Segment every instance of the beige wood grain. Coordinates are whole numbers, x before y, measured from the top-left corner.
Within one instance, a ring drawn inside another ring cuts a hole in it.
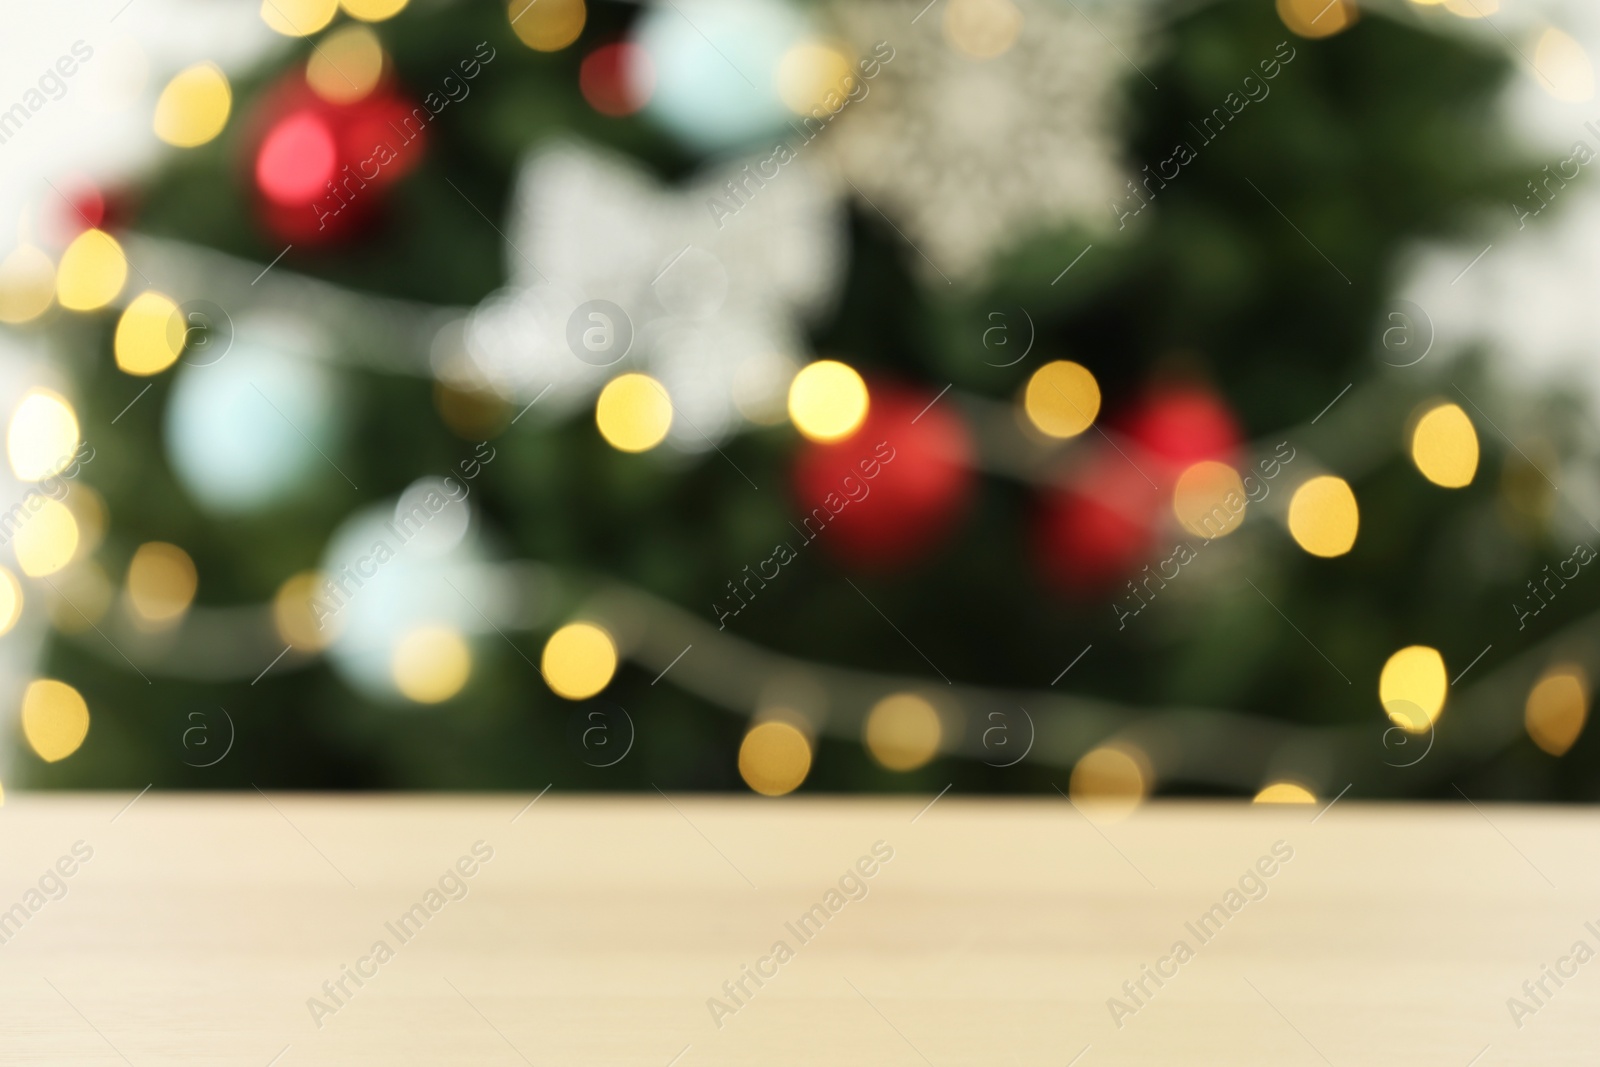
[[[1574,809],[1367,806],[1345,799],[1326,812],[1199,803],[1150,805],[1126,822],[1096,828],[1065,801],[882,799],[637,798],[471,797],[143,796],[124,810],[132,794],[12,795],[0,813],[0,912],[13,906],[79,841],[94,854],[0,946],[0,1063],[151,1064],[335,1064],[888,1065],[1059,1067],[1134,1064],[1437,1065],[1594,1063],[1600,1015],[1600,961],[1585,964],[1517,1027],[1506,1001],[1581,940],[1599,950],[1600,816]],[[388,927],[481,840],[494,854],[403,944]],[[1279,842],[1294,852],[1206,944],[1187,929]],[[805,943],[788,928],[880,841],[894,853]],[[1195,953],[1119,1027],[1106,1005],[1182,939]],[[782,940],[794,953],[718,1027],[706,1003]],[[319,1026],[307,1004],[382,939],[394,953]]]

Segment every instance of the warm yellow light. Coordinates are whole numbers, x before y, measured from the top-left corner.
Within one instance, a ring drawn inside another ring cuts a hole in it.
[[[21,719],[25,736],[30,746],[37,755],[48,762],[56,762],[73,754],[83,743],[89,728],[89,712],[85,701],[76,689],[65,683],[51,679],[38,679],[28,684],[22,699]]]
[[[1386,712],[1395,724],[1412,733],[1424,733],[1439,717],[1445,704],[1448,682],[1445,664],[1439,652],[1431,647],[1418,645],[1404,648],[1391,655],[1382,669],[1379,682],[1379,695]]]
[[[786,106],[799,115],[810,115],[817,110],[838,111],[854,84],[855,73],[850,60],[840,49],[818,41],[805,41],[791,47],[781,59],[774,75],[775,85],[780,98]]]
[[[627,452],[643,452],[655,447],[664,439],[671,425],[673,416],[672,404],[664,386],[649,375],[628,372],[612,380],[603,388],[596,405],[596,423],[604,439],[616,449]]]
[[[1589,699],[1587,678],[1582,668],[1574,664],[1560,664],[1547,671],[1534,686],[1528,695],[1525,707],[1525,724],[1530,737],[1539,748],[1552,755],[1563,756],[1580,736],[1586,722]]]
[[[1430,481],[1445,488],[1459,488],[1470,484],[1474,477],[1479,459],[1479,442],[1475,429],[1463,409],[1453,403],[1445,402],[1431,408],[1418,420],[1412,435],[1411,456],[1419,471]]]
[[[1337,557],[1350,551],[1356,540],[1359,524],[1359,511],[1356,499],[1349,485],[1344,479],[1334,476],[1318,476],[1310,479],[1297,488],[1290,502],[1288,516],[1289,529],[1296,542],[1311,555],[1327,558]]]
[[[197,590],[198,578],[196,568],[190,556],[178,546],[163,542],[147,542],[137,549],[130,563],[127,578],[127,590],[131,607],[140,618],[151,623],[169,624],[181,618],[188,611]]]
[[[1537,80],[1554,98],[1567,102],[1587,102],[1593,98],[1595,86],[1594,70],[1590,58],[1582,45],[1564,31],[1551,27],[1542,34],[1535,48],[1533,62]]]
[[[567,699],[578,700],[594,696],[607,686],[615,673],[618,662],[617,649],[609,633],[597,625],[579,622],[565,625],[552,634],[543,650],[541,669],[547,683],[554,692]]]
[[[1094,822],[1114,822],[1126,817],[1140,805],[1148,792],[1150,775],[1144,754],[1129,746],[1100,746],[1085,754],[1074,767],[1069,784],[1069,796]]]
[[[319,31],[329,23],[338,11],[339,0],[262,0],[260,14],[265,23],[274,31],[289,37],[304,37]]]
[[[865,420],[869,406],[869,396],[865,382],[855,370],[844,363],[832,360],[820,360],[807,365],[791,381],[788,396],[788,409],[791,420],[799,431],[809,439],[824,442],[840,440],[855,432]]]
[[[471,653],[465,641],[458,632],[446,626],[428,625],[409,631],[395,646],[391,660],[391,670],[396,687],[403,696],[418,703],[433,704],[448,700],[458,694],[466,684],[471,672]]]
[[[810,744],[802,732],[786,722],[769,721],[755,726],[745,735],[738,754],[738,767],[741,777],[752,790],[767,796],[779,796],[791,792],[803,783],[809,771],[812,758]]]
[[[397,14],[406,7],[408,0],[341,0],[341,4],[346,13],[354,18],[369,22],[383,21]]]
[[[583,30],[586,20],[586,6],[583,0],[509,0],[508,15],[513,31],[524,44],[537,51],[546,52],[558,51],[575,42]]]
[[[1023,18],[1021,11],[1011,0],[949,0],[944,12],[943,29],[946,40],[954,49],[972,58],[983,60],[994,58],[1009,50],[1017,40],[1022,28]]]
[[[280,587],[273,599],[273,618],[275,627],[281,639],[293,647],[305,651],[318,651],[330,645],[339,632],[337,625],[339,617],[331,602],[321,598],[327,576],[315,571],[305,571],[291,576]]]
[[[1247,505],[1247,499],[1239,474],[1227,464],[1208,460],[1191,465],[1179,477],[1174,490],[1173,505],[1175,514],[1183,528],[1193,534],[1211,539],[1227,535],[1237,529],[1243,522]]]
[[[12,539],[12,544],[19,566],[28,577],[41,577],[55,573],[72,561],[78,545],[79,533],[75,518],[66,506],[50,498],[31,497],[24,507],[30,510],[35,502],[38,510],[23,518]]]
[[[1270,784],[1262,789],[1253,799],[1253,803],[1262,804],[1316,804],[1316,796],[1303,786],[1293,782],[1281,781]]]
[[[56,285],[55,265],[48,255],[33,245],[21,245],[11,252],[0,264],[0,323],[19,324],[32,320],[48,309],[54,297]]]
[[[185,68],[170,80],[158,99],[153,120],[154,131],[162,141],[180,148],[196,147],[214,139],[225,127],[231,110],[232,94],[227,76],[213,63],[206,61]],[[293,7],[293,0],[266,0],[266,4],[286,4]]]
[[[160,293],[148,290],[135,298],[125,309],[119,321],[114,340],[114,353],[118,367],[125,372],[137,376],[153,375],[166,369],[174,363],[182,351],[186,332],[175,302]]]
[[[1101,391],[1092,373],[1076,362],[1057,360],[1040,367],[1029,379],[1023,397],[1025,412],[1033,425],[1048,436],[1056,438],[1071,438],[1083,432],[1093,424],[1101,406]]]
[[[907,693],[898,693],[880,700],[870,711],[864,727],[864,743],[875,760],[888,769],[898,771],[914,770],[927,764],[938,752],[942,734],[940,718],[933,706],[922,697]]]
[[[1312,39],[1324,38],[1339,33],[1355,23],[1359,16],[1359,8],[1348,0],[1276,0],[1277,12],[1288,29],[1299,36]],[[1478,0],[1485,3],[1491,0]]]
[[[70,465],[81,441],[78,420],[70,403],[58,394],[46,389],[36,388],[26,393],[13,412],[7,431],[7,455],[12,471],[20,481],[36,482],[60,472]]]
[[[63,307],[70,310],[87,311],[103,307],[120,293],[125,283],[128,269],[126,258],[118,242],[108,234],[98,229],[90,229],[79,235],[64,251],[56,277],[56,296]]]
[[[307,63],[306,78],[311,89],[325,100],[340,104],[354,103],[368,96],[377,85],[384,67],[384,53],[376,34],[365,25],[348,25],[330,34],[320,42]]]
[[[19,618],[24,605],[24,594],[19,582],[9,568],[0,565],[0,635],[9,632]]]

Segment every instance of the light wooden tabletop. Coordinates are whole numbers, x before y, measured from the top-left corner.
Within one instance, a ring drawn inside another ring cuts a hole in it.
[[[1120,1064],[1430,1065],[1594,1063],[1600,1016],[1599,814],[1577,809],[1367,806],[1347,799],[1327,809],[1206,803],[1151,804],[1126,821],[1097,827],[1065,801],[761,798],[500,796],[148,795],[10,795],[0,825],[0,1063],[283,1065],[324,1064],[888,1065],[1057,1067]]]

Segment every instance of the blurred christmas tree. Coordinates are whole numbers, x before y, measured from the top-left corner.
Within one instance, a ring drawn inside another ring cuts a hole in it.
[[[1592,744],[1574,748],[1592,673],[1584,576],[1540,584],[1574,553],[1576,512],[1539,473],[1576,447],[1578,413],[1549,408],[1538,460],[1494,431],[1481,356],[1428,352],[1427,315],[1394,300],[1401,255],[1421,239],[1467,233],[1538,168],[1510,157],[1494,107],[1508,64],[1441,27],[1452,16],[1430,9],[1363,17],[1349,0],[1143,5],[984,0],[793,7],[776,2],[421,4],[274,0],[263,12],[294,44],[256,78],[230,86],[213,67],[187,71],[164,94],[155,128],[174,147],[157,171],[82,215],[124,242],[133,272],[115,310],[38,319],[78,381],[83,438],[97,448],[72,491],[104,497],[105,534],[41,589],[60,630],[43,673],[76,686],[94,714],[82,752],[27,777],[49,785],[677,789],[920,789],[1109,793],[1246,792],[1283,780],[1322,794],[1454,795],[1452,780],[1490,795],[1588,797]]]

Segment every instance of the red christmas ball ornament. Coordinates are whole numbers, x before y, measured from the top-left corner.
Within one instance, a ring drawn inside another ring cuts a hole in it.
[[[808,539],[823,543],[829,552],[855,566],[882,570],[909,564],[927,555],[945,539],[964,510],[972,489],[972,446],[969,433],[952,405],[932,403],[936,395],[895,385],[871,383],[868,413],[860,429],[839,442],[807,444],[795,461],[793,488],[801,518],[797,526]]]
[[[1186,384],[1157,386],[1129,411],[1111,423],[1118,447],[1097,446],[1093,455],[1066,478],[1062,485],[1043,493],[1035,530],[1035,546],[1042,570],[1067,587],[1080,592],[1110,585],[1149,562],[1157,532],[1170,515],[1172,491],[1180,473],[1195,463],[1209,459],[1230,460],[1240,448],[1242,436],[1238,421],[1221,397],[1204,386]]]
[[[105,188],[82,172],[67,172],[51,179],[55,194],[46,199],[40,220],[42,236],[48,243],[66,245],[88,229],[114,230],[127,226],[133,215],[137,199],[125,188]]]
[[[1157,387],[1130,413],[1123,425],[1124,434],[1162,470],[1148,472],[1159,483],[1170,483],[1187,467],[1206,459],[1227,459],[1239,449],[1242,437],[1238,421],[1220,396],[1204,386],[1185,385]]]
[[[597,112],[612,117],[627,116],[639,111],[648,101],[654,89],[655,79],[654,68],[645,49],[632,43],[620,42],[599,47],[585,58],[580,67],[579,79],[580,89],[585,99]]]
[[[332,129],[323,117],[309,110],[293,112],[274,127],[263,141],[256,159],[255,176],[258,188],[269,201],[287,207],[303,206],[317,200],[338,171],[338,152]]]
[[[1076,591],[1099,588],[1138,568],[1153,546],[1164,497],[1124,455],[1110,448],[1101,448],[1067,482],[1043,493],[1035,526],[1035,550],[1041,569],[1058,583]]]
[[[107,216],[107,205],[104,197],[98,188],[92,185],[85,184],[67,194],[70,202],[64,217],[65,227],[73,237],[88,229],[105,227]]]
[[[266,94],[252,121],[253,136],[247,138],[250,178],[258,194],[260,221],[279,239],[307,245],[329,243],[348,237],[371,222],[381,210],[387,188],[415,168],[422,158],[430,112],[401,98],[391,83],[383,83],[361,99],[346,103],[331,101],[313,91],[296,71]]]

